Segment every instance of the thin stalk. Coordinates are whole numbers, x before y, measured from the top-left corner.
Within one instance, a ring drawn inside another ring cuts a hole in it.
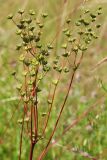
[[[35,93],[36,95],[35,94],[36,98],[36,105],[34,105],[34,127],[35,133],[35,137],[37,137],[38,125],[38,115],[37,102],[37,92]]]
[[[38,130],[38,111],[37,100],[38,100],[36,88],[37,88],[37,78],[39,67],[40,66],[38,66],[35,77],[35,83],[33,87],[34,90],[33,97],[36,97],[36,104],[34,106],[34,126],[35,134],[35,138],[37,138]]]
[[[46,155],[47,151],[47,149],[53,137],[57,127],[62,114],[62,113],[67,101],[71,87],[73,83],[74,77],[78,67],[79,67],[80,64],[83,57],[83,53],[81,56],[77,64],[76,63],[77,58],[77,54],[75,54],[74,61],[74,67],[75,67],[77,68],[74,68],[73,73],[72,72],[70,83],[68,88],[67,93],[66,95],[63,103],[58,117],[53,130],[50,137],[48,142],[45,148],[42,152],[38,159],[38,160],[42,160],[45,155]]]
[[[37,141],[37,137],[38,127],[38,115],[37,102],[35,106],[33,102],[32,101],[31,112],[31,140],[30,155],[29,160],[32,160],[33,158],[33,153],[34,147]],[[32,96],[35,97],[36,95],[36,103],[37,101],[37,95],[36,88],[37,76],[39,67],[36,72],[35,81],[34,85],[33,83],[33,87]],[[34,122],[34,127],[35,137],[33,137],[33,133],[32,135],[33,131],[33,120]]]
[[[22,148],[22,140],[24,127],[24,121],[25,115],[25,111],[24,111],[22,123],[22,125],[20,137],[20,146],[19,150],[20,148],[19,155],[19,160],[21,160]]]
[[[57,82],[57,85],[55,85],[54,92],[53,93],[52,100],[48,113],[47,118],[45,122],[45,127],[44,127],[42,135],[44,135],[47,127],[50,116],[52,110],[54,99],[55,99],[56,91],[58,84]],[[60,76],[58,80],[59,83]]]
[[[30,125],[31,127],[30,131],[31,139],[31,144],[32,142],[32,130],[33,132],[32,128],[32,124],[33,112],[33,107],[31,103],[31,121]]]
[[[66,96],[64,100],[64,102],[62,106],[58,117],[53,130],[50,137],[48,142],[45,148],[38,159],[38,160],[42,160],[42,159],[46,154],[48,146],[50,143],[56,130],[58,123],[62,114],[64,108],[67,100],[68,98],[69,93],[72,85],[75,73],[76,70],[73,71],[75,72],[73,72],[69,86]]]

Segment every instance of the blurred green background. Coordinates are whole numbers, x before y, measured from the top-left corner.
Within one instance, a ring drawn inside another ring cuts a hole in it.
[[[107,160],[107,105],[106,94],[100,86],[98,81],[100,78],[107,87],[107,64],[105,63],[95,70],[93,70],[94,66],[102,59],[107,55],[107,0],[89,0],[85,1],[81,0],[28,0],[0,0],[0,160],[17,160],[19,152],[20,131],[20,127],[17,121],[21,115],[20,110],[17,110],[18,102],[18,96],[16,90],[16,82],[10,73],[14,70],[18,70],[22,69],[17,64],[17,60],[19,56],[15,49],[16,45],[18,42],[17,36],[15,34],[16,27],[12,23],[7,20],[7,15],[11,13],[17,14],[18,9],[23,8],[26,10],[33,9],[36,11],[38,18],[42,12],[46,12],[50,15],[47,20],[46,31],[43,39],[44,43],[53,38],[56,33],[60,30],[64,22],[67,15],[71,16],[74,21],[78,16],[83,8],[96,9],[97,6],[103,6],[103,14],[100,19],[101,27],[99,34],[99,38],[90,46],[81,66],[77,73],[75,78],[75,82],[73,86],[73,93],[71,94],[67,103],[67,107],[58,126],[62,126],[57,131],[56,137],[58,136],[65,125],[71,124],[73,120],[95,102],[105,97],[105,102],[100,104],[93,110],[88,114],[88,116],[81,120],[81,122],[72,128],[69,133],[60,140],[57,145],[52,148],[48,153],[45,159],[48,160],[83,160],[88,159],[80,154],[86,152],[90,155],[97,158],[103,160]],[[23,147],[22,160],[27,160],[29,155],[29,142],[27,138],[24,138]],[[40,144],[35,148],[34,153],[34,160],[42,149],[45,143],[40,142]],[[77,153],[72,151],[68,151],[63,147],[69,144],[70,148],[78,148],[81,152]],[[55,110],[52,115],[51,122],[49,128],[52,129],[52,124],[54,124],[55,116]],[[63,96],[61,93],[58,98],[59,105],[61,103]],[[55,38],[58,43],[60,41],[60,34]],[[62,86],[59,91],[65,91]],[[58,51],[58,44],[57,45],[57,53]],[[46,87],[48,88],[48,81]]]

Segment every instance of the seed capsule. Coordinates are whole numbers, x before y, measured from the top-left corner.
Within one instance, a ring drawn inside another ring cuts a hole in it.
[[[70,56],[70,52],[66,52],[62,54],[63,57],[67,57]]]
[[[101,26],[99,23],[97,26],[96,24],[96,28],[100,28]]]
[[[32,16],[36,14],[34,10],[29,10],[29,14]]]
[[[16,46],[16,50],[20,50],[22,46],[21,44],[20,44]]]
[[[24,10],[23,9],[19,9],[18,13],[21,14],[25,13],[24,12]]]
[[[80,26],[82,24],[80,22],[76,22],[75,24],[76,26]]]
[[[68,25],[71,21],[71,19],[67,19],[66,22]]]
[[[44,112],[44,114],[43,112],[41,116],[44,117],[48,114]]]
[[[71,35],[70,31],[68,30],[69,31],[65,32],[65,35],[68,37],[72,36]]]
[[[26,18],[26,23],[30,24],[32,21],[31,17],[30,19],[29,17],[27,20]]]
[[[91,13],[91,15],[90,13],[91,18],[96,18],[96,15]]]
[[[44,18],[45,18],[49,15],[47,13],[43,13],[42,16]]]
[[[41,48],[42,46],[43,45],[39,43],[35,46],[38,48]]]
[[[22,53],[19,58],[20,61],[24,61],[25,57]]]
[[[22,84],[18,84],[16,88],[20,91],[22,87]]]
[[[48,104],[52,104],[52,100],[49,100],[48,98]]]
[[[17,36],[18,35],[21,35],[22,31],[20,29],[16,31]]]
[[[40,28],[43,28],[45,26],[41,23],[38,24]]]
[[[9,15],[8,15],[7,19],[12,19],[13,17],[13,15],[11,14]]]
[[[16,74],[16,71],[14,71],[10,74],[13,76],[17,75]]]
[[[55,85],[59,84],[58,83],[58,80],[54,80],[51,82]]]
[[[48,49],[53,49],[53,46],[50,44],[47,45]]]
[[[63,44],[62,47],[62,48],[66,49],[67,48],[67,44]]]
[[[33,26],[32,26],[28,28],[30,29],[28,30],[32,31],[36,28]]]
[[[66,67],[62,70],[66,73],[70,72],[68,71],[70,70]]]

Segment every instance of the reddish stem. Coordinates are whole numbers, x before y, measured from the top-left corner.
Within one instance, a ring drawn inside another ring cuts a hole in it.
[[[72,85],[75,73],[75,70],[72,75],[71,79],[68,90],[66,96],[64,100],[64,102],[62,106],[58,117],[53,130],[50,137],[48,142],[45,148],[38,159],[38,160],[42,160],[42,158],[46,155],[47,151],[47,149],[52,139],[57,127],[59,121],[62,114],[64,108],[69,94],[71,88],[71,84]]]
[[[48,142],[45,148],[40,155],[38,159],[38,160],[42,160],[45,155],[46,155],[48,148],[49,145],[53,137],[56,130],[57,126],[62,114],[64,108],[68,98],[71,87],[73,83],[74,78],[76,71],[80,65],[81,62],[83,58],[83,52],[78,62],[76,63],[77,58],[77,54],[75,54],[74,61],[74,67],[76,67],[73,71],[73,75],[72,73],[70,83],[68,88],[67,93],[66,95],[63,103],[58,117],[53,130],[50,137]]]
[[[49,109],[47,117],[45,124],[45,127],[44,127],[42,135],[46,134],[45,133],[45,131],[47,127],[50,116],[52,110],[53,104],[55,97],[55,95],[57,87],[58,83],[57,83],[57,85],[55,85],[55,86],[52,98],[52,102]],[[59,83],[60,76],[58,80]]]
[[[33,154],[35,143],[33,143],[31,142],[30,155],[29,160],[32,160],[33,158]]]
[[[19,160],[21,160],[22,147],[22,140],[24,127],[24,121],[25,115],[25,111],[24,111],[22,123],[21,133],[20,138],[20,149],[19,156]]]

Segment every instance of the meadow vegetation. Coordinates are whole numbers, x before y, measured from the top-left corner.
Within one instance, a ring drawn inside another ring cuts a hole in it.
[[[1,90],[0,95],[0,154],[1,160],[23,160],[27,159],[31,160],[35,159],[40,160],[44,159],[45,160],[81,160],[85,159],[98,160],[106,160],[107,142],[106,127],[107,129],[107,102],[106,98],[107,88],[106,63],[106,40],[107,36],[106,32],[107,24],[107,18],[106,14],[107,8],[107,2],[98,0],[84,1],[55,0],[39,1],[14,1],[10,0],[7,2],[1,1],[0,33],[1,37],[0,42],[0,49],[1,53],[0,64],[1,71],[0,86]]]

